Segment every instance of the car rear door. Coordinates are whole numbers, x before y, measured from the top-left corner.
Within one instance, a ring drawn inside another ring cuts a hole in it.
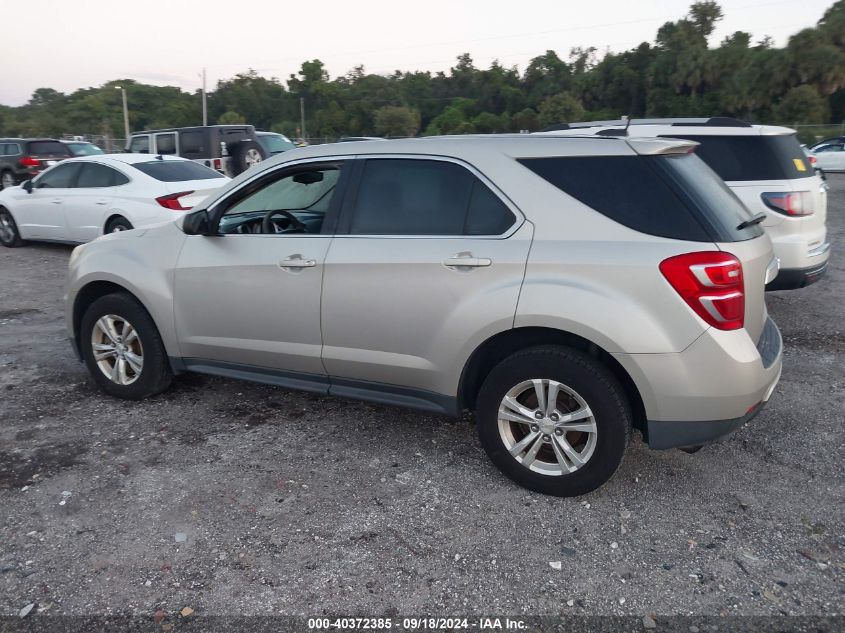
[[[339,230],[329,249],[325,264],[322,311],[323,361],[332,383],[331,393],[353,395],[358,385],[372,383],[454,396],[460,370],[456,365],[467,347],[512,325],[533,231],[522,215],[470,166],[446,158],[381,156],[359,161],[357,191],[344,205]]]
[[[75,187],[69,191],[65,198],[63,208],[69,239],[80,242],[87,242],[102,234],[107,216],[119,187],[125,185],[130,181],[127,177],[110,166],[92,161],[80,162],[80,168]]]

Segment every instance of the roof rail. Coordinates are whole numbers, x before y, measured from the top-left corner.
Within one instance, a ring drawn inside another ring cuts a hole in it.
[[[631,119],[629,123],[621,119],[597,121],[563,123],[550,126],[541,131],[545,132],[572,129],[599,127],[624,127],[628,125],[656,125],[716,127],[752,127],[751,123],[730,117],[704,117],[700,118],[663,118],[641,119]]]

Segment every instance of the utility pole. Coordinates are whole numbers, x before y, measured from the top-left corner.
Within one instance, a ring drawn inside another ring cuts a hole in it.
[[[305,106],[304,97],[300,97],[300,104],[301,126],[301,133],[303,141],[305,141],[307,137],[306,133],[305,120]]]
[[[208,126],[207,107],[206,82],[206,68],[203,68],[202,77],[202,110],[203,126]]]
[[[128,141],[131,135],[130,130],[129,123],[128,110],[127,97],[126,90],[121,86],[116,86],[114,87],[122,92],[123,115],[124,121],[125,140],[128,144]]]

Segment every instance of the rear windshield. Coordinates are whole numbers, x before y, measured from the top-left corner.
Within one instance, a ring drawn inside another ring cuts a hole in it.
[[[695,141],[701,144],[696,152],[725,182],[796,179],[814,176],[814,171],[808,163],[795,135],[757,136],[723,136],[670,134],[664,136]]]
[[[44,155],[51,155],[70,156],[71,152],[64,144],[57,141],[33,141],[28,143],[28,153],[35,156]]]
[[[564,192],[613,220],[639,232],[666,238],[700,242],[740,241],[758,236],[763,232],[757,225],[741,230],[736,228],[742,221],[750,218],[748,211],[724,183],[696,155],[673,155],[669,156],[609,156],[521,159],[519,162]]]
[[[89,143],[69,143],[67,144],[75,156],[84,156],[104,154],[104,151],[96,145]]]
[[[149,176],[163,182],[174,182],[220,178],[225,177],[216,171],[191,161],[173,160],[162,161],[156,160],[147,162],[135,163],[131,166]]]

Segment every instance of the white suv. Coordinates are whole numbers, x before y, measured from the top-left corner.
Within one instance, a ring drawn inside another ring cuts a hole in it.
[[[826,271],[830,247],[826,234],[827,186],[809,163],[791,128],[757,125],[726,117],[673,119],[643,119],[573,123],[553,126],[540,134],[585,135],[679,138],[701,143],[695,152],[721,177],[753,214],[762,212],[767,215],[762,224],[771,238],[775,254],[780,261],[780,272],[774,281],[767,286],[767,290],[780,290],[802,288],[820,279]]]

